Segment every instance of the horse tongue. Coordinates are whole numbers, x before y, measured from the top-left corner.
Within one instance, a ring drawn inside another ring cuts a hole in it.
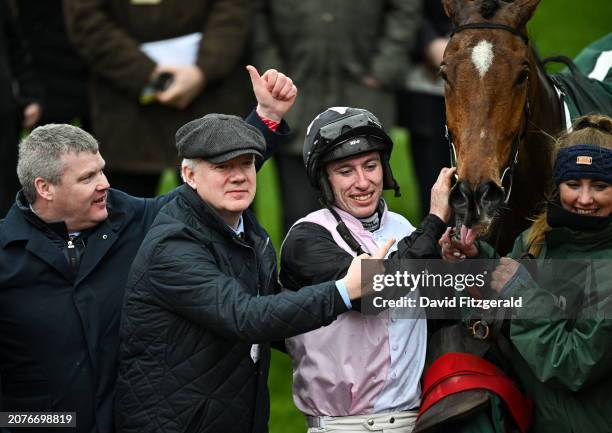
[[[464,225],[462,225],[461,230],[461,241],[464,245],[469,246],[473,244],[477,237],[480,231],[473,228],[468,228]]]

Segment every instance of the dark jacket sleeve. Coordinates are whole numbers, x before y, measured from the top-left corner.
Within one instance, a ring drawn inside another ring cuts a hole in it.
[[[278,36],[274,30],[274,22],[271,13],[269,0],[254,0],[253,30],[252,35],[252,51],[255,64],[263,70],[273,68],[287,72],[288,70],[282,59],[278,42]]]
[[[267,127],[267,126],[261,119],[254,108],[249,115],[244,119],[247,123],[259,129],[262,133],[266,141],[266,151],[262,160],[256,164],[256,169],[259,170],[263,165],[276,151],[281,143],[285,142],[290,132],[290,128],[283,118],[277,131],[273,131]]]
[[[420,29],[419,30],[416,45],[412,55],[414,61],[422,61],[425,57],[425,51],[427,47],[435,38],[448,37],[452,28],[450,20],[446,15],[441,2],[430,2],[423,3],[423,15]]]
[[[386,10],[383,18],[384,22],[382,31],[377,44],[376,53],[372,56],[371,75],[387,86],[392,86],[400,81],[407,70],[408,64],[407,48],[411,50],[414,45],[418,29],[418,22],[421,15],[421,0],[387,0],[386,5]]]
[[[347,311],[333,281],[303,288],[298,292],[287,292],[266,296],[255,296],[248,294],[239,280],[228,276],[220,270],[214,257],[204,246],[192,240],[176,236],[165,239],[157,245],[148,268],[149,286],[153,296],[162,307],[226,337],[253,343],[262,343],[294,336],[329,324],[340,314]]]
[[[252,12],[251,2],[247,0],[214,0],[207,20],[202,31],[203,35],[201,46],[198,55],[197,64],[204,73],[206,82],[210,83],[226,77],[237,65],[244,50],[250,28],[250,19]]]
[[[441,258],[438,245],[438,241],[446,229],[446,224],[439,218],[432,214],[430,214],[425,217],[420,226],[409,235],[400,240],[397,246],[397,250],[388,256],[384,264],[386,274],[394,274],[397,272],[403,272],[420,273],[423,269],[428,260],[436,260]],[[396,297],[406,295],[405,291],[399,286],[396,292],[389,290],[386,291],[388,297]],[[437,292],[429,291],[429,297],[442,297],[447,294],[445,289]]]
[[[353,257],[334,242],[331,233],[323,227],[315,223],[303,222],[293,227],[288,234],[281,249],[281,264],[280,281],[283,286],[292,290],[298,290],[303,286],[320,283],[325,281],[342,279],[351,263]]]
[[[96,73],[111,81],[121,89],[136,98],[140,95],[141,91],[148,82],[155,67],[155,62],[140,50],[140,42],[133,38],[126,29],[122,28],[113,18],[110,14],[106,0],[65,0],[63,4],[67,30],[72,42],[75,47]]]
[[[351,263],[353,257],[336,244],[331,234],[323,227],[314,223],[305,222],[296,225],[291,229],[284,242],[281,251],[281,266],[280,279],[282,284],[289,289],[298,290],[302,285],[314,284],[332,279],[339,279],[343,277]],[[420,227],[399,242],[397,251],[391,254],[386,261],[388,269],[395,269],[401,259],[421,259],[440,258],[438,240],[446,230],[446,224],[436,216],[430,214],[423,221]]]
[[[65,0],[63,3],[68,32],[76,48],[89,63],[95,73],[111,81],[122,90],[137,98],[149,79],[156,65],[140,48],[141,42],[131,34],[131,30],[121,25],[112,14],[107,0]],[[204,73],[207,84],[218,80],[227,74],[237,63],[244,47],[249,26],[250,7],[248,0],[217,0],[212,2],[205,21],[199,30],[203,35],[196,63]],[[189,5],[182,6],[179,1],[163,10],[173,11],[174,15],[167,16],[168,21],[180,16],[177,11],[182,7],[188,8]],[[160,35],[164,31],[168,32],[172,27],[160,29]],[[152,4],[151,8],[158,7]]]
[[[399,242],[397,251],[391,254],[389,258],[396,259],[436,259],[440,258],[440,250],[437,242],[444,233],[446,229],[446,223],[433,214],[429,214],[424,219],[419,227],[408,236],[404,238]]]
[[[21,107],[33,102],[41,102],[43,95],[42,87],[35,74],[31,54],[27,45],[13,15],[4,0],[0,6],[0,19],[4,19],[5,33],[10,67],[12,76],[16,81],[18,85],[18,90],[17,97]]]

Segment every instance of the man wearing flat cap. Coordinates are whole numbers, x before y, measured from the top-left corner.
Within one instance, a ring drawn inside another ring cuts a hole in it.
[[[115,433],[113,406],[118,368],[120,314],[130,267],[143,240],[161,208],[178,196],[178,188],[164,196],[148,199],[133,197],[109,186],[104,170],[103,145],[88,133],[72,125],[52,124],[36,128],[20,143],[17,170],[22,188],[9,212],[0,225],[0,411],[15,413],[43,411],[54,413],[73,412],[72,425],[64,425],[53,432],[90,433]],[[281,141],[287,126],[279,123],[292,104],[297,91],[290,78],[272,69],[261,76],[254,68],[248,67],[258,105],[248,118],[269,140],[271,148]],[[35,429],[19,428],[21,432],[45,430],[36,424]],[[270,129],[274,124],[278,126],[276,133]]]
[[[256,183],[255,163],[265,152],[265,142],[260,132],[236,116],[211,114],[186,124],[177,131],[176,140],[185,184],[179,188],[176,198],[162,209],[147,235],[133,264],[127,286],[120,332],[122,340],[116,402],[116,426],[118,432],[219,432],[266,433],[269,410],[267,382],[271,342],[312,330],[331,323],[338,315],[347,311],[360,292],[360,258],[356,258],[343,279],[306,287],[296,292],[280,292],[277,276],[275,252],[267,234],[248,209],[255,195]],[[384,257],[390,243],[372,257]]]

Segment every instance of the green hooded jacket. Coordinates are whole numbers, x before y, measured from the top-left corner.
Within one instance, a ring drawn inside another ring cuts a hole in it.
[[[599,433],[612,432],[612,356],[612,222],[599,231],[574,231],[567,228],[554,228],[547,234],[537,261],[537,274],[535,279],[523,267],[512,277],[502,291],[503,297],[522,297],[523,307],[514,310],[510,327],[510,337],[514,346],[512,362],[524,391],[535,402],[533,432],[570,433]],[[528,248],[525,231],[516,241],[511,256],[520,257]],[[494,256],[491,247],[481,243],[481,256]]]

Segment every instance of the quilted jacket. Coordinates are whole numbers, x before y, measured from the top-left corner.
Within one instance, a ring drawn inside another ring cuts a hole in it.
[[[77,273],[72,270],[62,251],[66,245],[67,235],[64,224],[62,247],[58,248],[57,233],[45,224],[37,225],[28,217],[29,205],[21,193],[5,219],[0,222],[0,410],[13,412],[58,411],[76,412],[77,428],[53,428],[54,433],[114,433],[113,402],[117,377],[120,313],[130,266],[146,234],[162,207],[178,194],[179,188],[166,195],[152,199],[135,198],[114,189],[109,190],[107,203],[109,216],[104,222],[82,234],[87,246]],[[261,130],[267,141],[267,157],[281,142],[289,127],[283,123],[279,133],[271,132],[254,111],[245,121]],[[19,428],[20,433],[45,430],[38,427],[29,429]]]
[[[120,333],[122,339],[116,401],[116,424],[118,432],[266,432],[269,407],[267,380],[270,355],[269,342],[308,331],[331,323],[339,313],[348,311],[332,281],[304,288],[298,292],[278,292],[275,251],[267,235],[248,210],[244,214],[245,239],[240,239],[190,187],[183,185],[176,198],[162,209],[143,243],[132,268],[127,287]],[[251,354],[254,344],[259,344],[259,359],[255,362]]]

